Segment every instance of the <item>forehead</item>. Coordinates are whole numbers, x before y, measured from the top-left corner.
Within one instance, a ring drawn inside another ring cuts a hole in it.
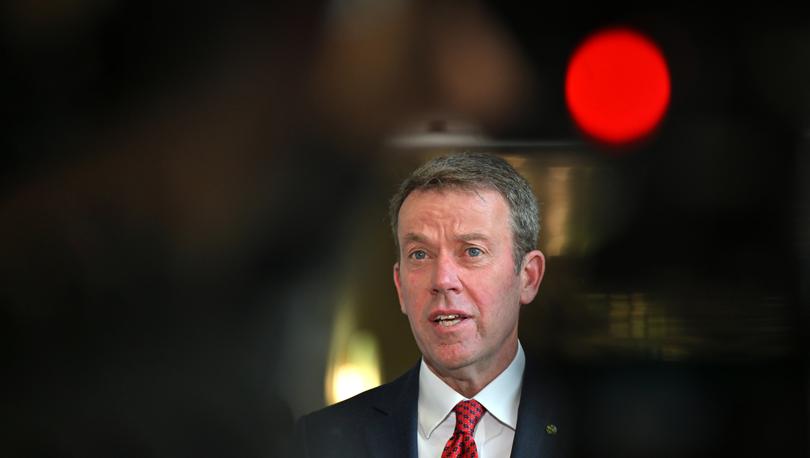
[[[399,211],[399,234],[440,225],[453,229],[464,230],[474,228],[478,230],[487,229],[492,230],[509,229],[509,210],[507,202],[498,191],[488,188],[466,189],[457,188],[447,189],[439,189],[417,190],[408,195]]]

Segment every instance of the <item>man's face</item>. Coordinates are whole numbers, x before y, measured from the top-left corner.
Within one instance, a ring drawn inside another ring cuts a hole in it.
[[[505,368],[516,352],[518,321],[520,305],[531,301],[535,296],[542,272],[542,253],[534,251],[526,257],[532,260],[531,272],[523,267],[516,273],[512,247],[513,238],[508,205],[502,196],[494,190],[482,189],[477,191],[457,190],[438,190],[414,191],[404,201],[399,212],[398,233],[400,260],[394,267],[394,278],[402,311],[407,315],[417,344],[429,366],[441,376],[469,368],[479,372],[495,367]]]

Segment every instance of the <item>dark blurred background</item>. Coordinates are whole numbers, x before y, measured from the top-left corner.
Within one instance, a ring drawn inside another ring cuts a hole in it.
[[[295,417],[401,374],[419,358],[390,281],[395,254],[384,211],[397,183],[420,161],[448,151],[483,150],[503,155],[531,180],[539,196],[544,222],[540,237],[549,265],[538,299],[524,310],[520,338],[529,354],[553,359],[580,373],[601,375],[578,393],[590,407],[585,454],[623,456],[808,456],[808,311],[810,292],[810,18],[798,10],[760,3],[732,8],[557,4],[526,8],[494,2],[367,1],[194,3],[80,0],[43,2],[9,1],[2,4],[3,113],[0,173],[0,350],[4,362],[0,455],[12,457],[174,456],[280,456]],[[568,114],[562,90],[566,66],[573,50],[589,33],[614,24],[634,27],[658,43],[668,61],[672,83],[671,106],[655,134],[642,143],[611,149],[585,140]]]

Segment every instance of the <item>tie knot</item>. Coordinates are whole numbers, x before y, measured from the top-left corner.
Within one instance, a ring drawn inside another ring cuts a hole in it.
[[[453,409],[456,415],[456,424],[455,428],[457,432],[466,433],[472,435],[477,424],[485,413],[486,409],[476,400],[467,400],[465,401],[460,401]]]

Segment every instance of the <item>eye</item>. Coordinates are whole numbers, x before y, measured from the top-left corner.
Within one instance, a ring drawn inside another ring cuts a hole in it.
[[[410,253],[410,257],[416,260],[423,260],[425,259],[427,255],[425,251],[423,250],[417,250]]]
[[[474,247],[470,247],[466,249],[467,254],[471,257],[477,257],[483,254],[483,252],[480,248]]]

